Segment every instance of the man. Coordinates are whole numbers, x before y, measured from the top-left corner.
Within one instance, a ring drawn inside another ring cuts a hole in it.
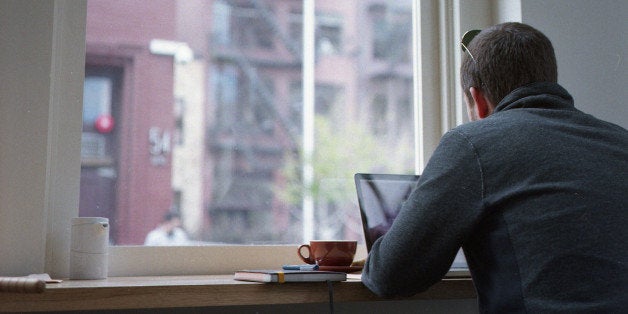
[[[181,219],[179,214],[175,212],[169,212],[164,215],[164,221],[156,228],[148,233],[145,240],[145,245],[150,246],[176,246],[189,245],[190,241],[186,233],[181,227]]]
[[[413,295],[426,289],[441,279],[448,270],[459,248],[463,249],[476,287],[480,311],[493,313],[540,312],[624,312],[628,307],[628,140],[628,132],[623,128],[597,119],[576,109],[569,93],[557,84],[556,62],[552,45],[548,38],[532,27],[518,23],[503,23],[482,31],[466,46],[461,69],[462,85],[471,122],[458,127],[445,134],[426,167],[415,189],[387,234],[374,244],[366,262],[362,277],[364,284],[378,295],[389,297]]]

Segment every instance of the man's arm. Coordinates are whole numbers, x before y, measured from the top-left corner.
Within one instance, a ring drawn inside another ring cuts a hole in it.
[[[446,274],[457,252],[480,218],[482,208],[483,182],[480,161],[472,144],[460,133],[453,131],[444,136],[421,176],[415,190],[407,201],[387,234],[374,243],[362,274],[362,282],[376,294],[387,297],[400,296],[409,296],[425,290],[438,281]]]

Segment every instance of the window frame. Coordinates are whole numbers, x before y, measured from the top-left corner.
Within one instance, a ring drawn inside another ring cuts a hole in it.
[[[45,247],[45,255],[41,261],[41,271],[49,273],[56,278],[68,276],[70,231],[69,224],[70,218],[78,216],[80,161],[81,114],[72,113],[82,101],[82,93],[85,50],[86,1],[52,0],[54,8],[49,12],[53,19],[52,42],[48,48],[52,55],[51,78],[51,86],[48,121],[47,152],[41,159],[46,164],[44,206],[40,213],[45,217],[43,234],[40,238]],[[451,75],[459,64],[459,49],[454,38],[471,25],[462,22],[458,12],[471,5],[459,0],[422,1],[413,0],[413,33],[421,36],[413,36],[414,83],[415,132],[422,135],[416,139],[416,169],[422,169],[427,157],[431,155],[444,131],[463,121],[460,97],[456,98],[458,75]],[[276,267],[281,264],[298,262],[295,252],[297,245],[228,245],[222,246],[165,247],[111,246],[109,252],[109,276],[212,274],[228,273],[241,268]],[[365,247],[360,247],[357,256],[361,258],[366,256]],[[445,68],[439,67],[444,59],[448,62]],[[449,10],[453,5],[458,11]],[[18,218],[24,220],[24,214]]]

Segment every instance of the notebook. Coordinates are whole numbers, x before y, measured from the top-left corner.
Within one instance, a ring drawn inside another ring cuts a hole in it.
[[[347,278],[347,274],[343,272],[322,271],[318,270],[309,271],[295,270],[276,270],[240,270],[235,272],[234,277],[235,280],[261,282],[274,282],[278,283],[293,282],[304,282],[339,281],[345,281]]]
[[[388,231],[401,208],[403,204],[407,199],[414,188],[419,178],[418,175],[385,174],[357,173],[354,177],[357,193],[358,201],[362,222],[366,247],[369,253],[374,242]],[[468,269],[467,264],[462,251],[459,251],[447,276],[448,277],[467,277],[470,275]]]

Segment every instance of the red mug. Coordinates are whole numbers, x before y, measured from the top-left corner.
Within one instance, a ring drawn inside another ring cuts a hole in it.
[[[300,245],[297,251],[300,258],[307,264],[316,264],[320,266],[349,266],[353,261],[357,247],[357,241],[351,240],[313,240],[308,244]],[[308,250],[308,255],[304,256],[302,252],[304,248]]]

